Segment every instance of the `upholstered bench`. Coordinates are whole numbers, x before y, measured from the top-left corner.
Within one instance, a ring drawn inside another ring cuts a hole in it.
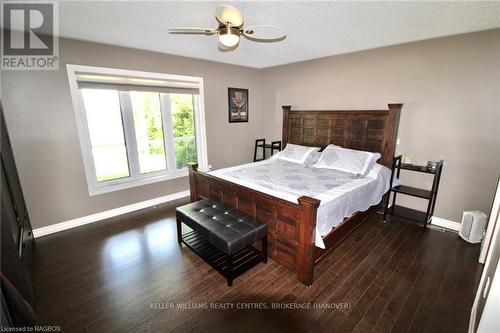
[[[227,279],[228,286],[232,286],[233,280],[260,262],[267,263],[267,225],[252,217],[236,209],[228,207],[213,199],[205,199],[176,208],[178,242],[185,244]],[[262,251],[258,251],[251,244],[260,239]],[[182,223],[188,226],[192,231],[182,234]]]

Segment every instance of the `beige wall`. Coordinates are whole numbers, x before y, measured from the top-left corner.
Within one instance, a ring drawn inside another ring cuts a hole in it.
[[[316,109],[385,108],[388,103],[404,103],[399,132],[400,144],[397,151],[414,153],[417,161],[423,163],[429,159],[444,158],[446,162],[435,215],[459,222],[462,210],[475,209],[489,211],[500,166],[500,30],[489,31],[371,50],[260,70],[143,51],[65,39],[60,40],[60,71],[4,71],[1,78],[2,100],[23,188],[34,227],[41,227],[187,189],[187,179],[180,179],[89,197],[65,69],[66,63],[198,76],[205,78],[205,105],[209,163],[219,168],[251,161],[255,137],[281,138],[281,105],[288,104],[295,108]],[[250,123],[228,124],[227,119],[227,88],[231,86],[248,88],[250,93]],[[429,188],[431,179],[404,174],[403,181],[419,186],[422,179]],[[424,201],[406,200],[405,203],[417,208],[423,208]]]
[[[65,39],[60,39],[60,69],[56,71],[2,71],[2,100],[16,160],[33,227],[37,228],[188,189],[187,178],[163,182],[89,197],[68,84],[65,64],[74,64],[197,76],[203,77],[205,85],[205,105],[209,162],[216,168],[250,162],[253,157],[253,143],[256,137],[262,136],[263,111],[259,75],[258,71],[247,68],[156,53]],[[227,87],[242,87],[250,89],[250,123],[228,124]]]
[[[272,121],[267,123],[267,138],[281,138],[281,105],[290,105],[298,109],[313,109],[386,108],[388,103],[405,103],[399,129],[400,144],[397,149],[401,153],[413,153],[418,163],[424,163],[428,160],[443,158],[445,163],[435,216],[460,222],[462,210],[478,209],[488,213],[492,203],[495,186],[500,169],[500,29],[495,30],[437,39],[325,58],[267,69],[263,71],[264,105],[267,112],[273,112]],[[427,176],[417,176],[405,173],[401,179],[408,184],[430,187],[431,179]],[[425,201],[415,199],[400,201],[416,208],[425,208]]]

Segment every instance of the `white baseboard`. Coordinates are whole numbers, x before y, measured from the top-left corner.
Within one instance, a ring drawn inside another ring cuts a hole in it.
[[[39,228],[33,230],[33,235],[35,238],[40,237],[65,230],[81,226],[92,223],[98,222],[102,220],[132,212],[157,205],[162,204],[184,198],[190,196],[190,191],[186,190],[156,198],[109,210],[89,215],[63,222]]]
[[[445,228],[452,231],[458,232],[460,228],[460,223],[442,218],[440,218],[432,215],[430,224],[434,226]],[[388,209],[389,208],[393,205],[389,205]]]
[[[433,216],[431,220],[431,225],[437,226],[448,229],[453,231],[458,232],[460,228],[460,223],[453,221]]]

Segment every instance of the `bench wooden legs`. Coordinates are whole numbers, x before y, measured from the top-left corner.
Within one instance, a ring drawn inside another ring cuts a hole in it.
[[[182,224],[180,223],[182,223],[177,217],[176,223],[177,221],[177,239],[179,244],[183,243],[182,242]]]
[[[227,284],[230,288],[233,284],[233,282],[232,273],[234,268],[233,262],[234,264],[233,255],[227,255],[227,263],[229,271],[230,273],[231,271],[231,277],[227,277]]]
[[[192,250],[206,262],[224,276],[227,280],[227,284],[230,288],[233,284],[233,280],[260,262],[267,263],[267,235],[261,239],[261,251],[259,251],[251,245],[233,254],[228,254],[215,247],[208,241],[204,239],[194,231],[188,232],[182,235],[182,221],[176,218],[177,228],[177,239],[179,244],[183,243]]]
[[[267,235],[261,239],[261,244],[263,259],[263,263],[267,263]]]

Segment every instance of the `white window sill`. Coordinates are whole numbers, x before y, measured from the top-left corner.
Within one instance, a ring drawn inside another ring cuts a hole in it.
[[[188,176],[188,168],[182,168],[182,169],[171,171],[165,174],[138,179],[131,179],[127,178],[108,181],[101,183],[96,184],[94,187],[89,187],[89,195],[92,196],[116,191],[140,186],[184,177]]]

